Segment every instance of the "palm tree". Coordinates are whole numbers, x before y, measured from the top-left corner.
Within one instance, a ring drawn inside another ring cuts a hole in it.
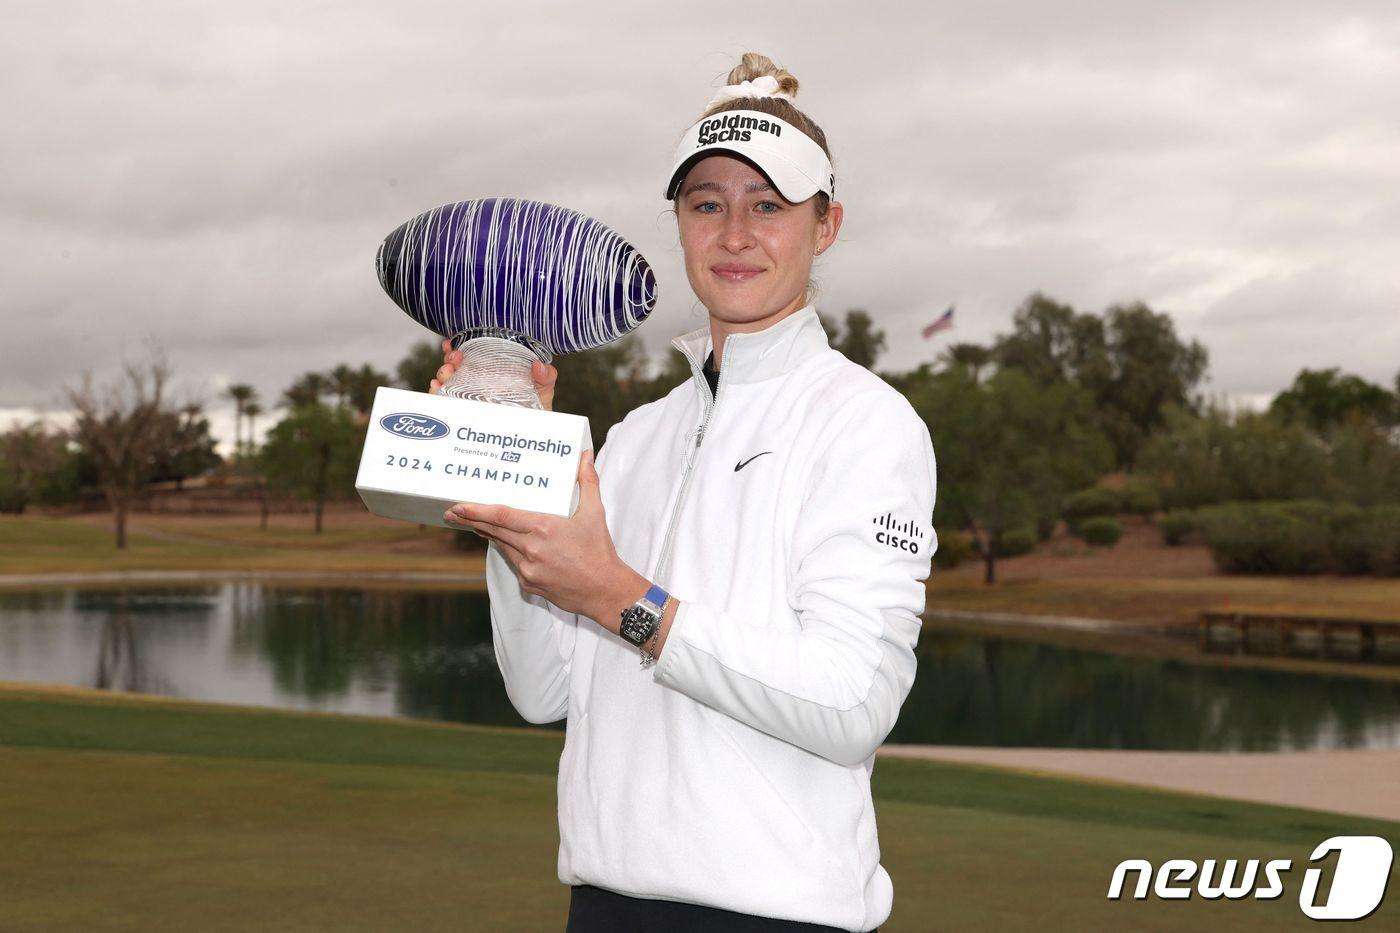
[[[234,384],[227,387],[224,394],[234,400],[236,405],[236,414],[235,431],[236,435],[234,452],[236,457],[241,456],[242,444],[242,422],[247,404],[255,398],[256,392],[252,386],[247,384]]]
[[[247,442],[248,452],[250,456],[256,454],[255,425],[255,421],[257,416],[263,413],[263,408],[257,401],[251,401],[245,405],[244,413],[248,420],[248,437]]]
[[[390,385],[390,377],[385,373],[376,370],[368,364],[364,364],[353,375],[353,380],[348,397],[352,410],[358,414],[367,416],[372,408],[378,387]]]
[[[946,348],[940,356],[941,360],[951,367],[956,366],[963,366],[970,370],[974,382],[980,381],[980,372],[992,361],[992,352],[989,348],[973,343],[962,342],[953,344]]]
[[[294,409],[319,404],[322,395],[326,393],[328,386],[327,379],[323,374],[315,372],[307,372],[283,393],[284,404]]]
[[[355,391],[357,374],[349,365],[343,363],[336,366],[328,375],[328,379],[330,390],[337,398],[337,404],[342,407]]]

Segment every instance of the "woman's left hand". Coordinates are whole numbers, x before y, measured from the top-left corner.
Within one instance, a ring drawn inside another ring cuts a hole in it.
[[[638,597],[620,594],[644,580],[618,557],[607,526],[591,449],[581,456],[578,478],[581,499],[574,515],[568,518],[492,504],[459,503],[443,514],[447,523],[466,526],[497,544],[515,569],[523,592],[544,597],[562,610],[585,615],[602,623]]]

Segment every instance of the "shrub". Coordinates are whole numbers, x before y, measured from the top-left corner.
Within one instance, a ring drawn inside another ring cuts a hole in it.
[[[1198,531],[1196,514],[1193,510],[1185,509],[1168,511],[1158,522],[1158,527],[1164,544],[1168,546],[1179,546],[1186,543]]]
[[[0,470],[0,514],[22,514],[28,502],[28,498],[21,489],[18,483],[13,481],[6,475],[7,471]]]
[[[1369,520],[1377,526],[1376,539],[1378,548],[1373,554],[1371,569],[1373,573],[1380,575],[1400,576],[1400,505],[1388,505],[1371,508]]]
[[[974,550],[970,536],[965,533],[958,531],[937,531],[938,544],[933,556],[933,561],[936,566],[946,569],[952,569],[973,556]]]
[[[1096,516],[1081,520],[1075,528],[1075,533],[1090,545],[1112,547],[1121,538],[1122,528],[1118,520],[1111,516]]]
[[[1226,572],[1301,574],[1316,573],[1326,569],[1329,563],[1329,539],[1325,509],[1320,513],[1311,507],[1293,508],[1296,503],[1265,503],[1231,504],[1201,510],[1201,526],[1208,546],[1217,565]]]
[[[1349,574],[1365,574],[1371,572],[1373,561],[1378,552],[1383,552],[1385,548],[1384,540],[1377,535],[1378,529],[1374,524],[1358,522],[1340,529],[1333,535],[1331,552],[1333,564],[1339,572]]]
[[[998,551],[999,556],[1008,557],[1018,556],[1029,552],[1033,550],[1037,540],[1036,531],[1030,527],[1020,527],[1005,530],[1000,535]]]
[[[1315,499],[1294,499],[1288,500],[1255,503],[1255,505],[1267,509],[1278,509],[1311,525],[1315,525],[1325,530],[1330,530],[1331,519],[1336,508],[1334,504]]]
[[[1121,501],[1119,494],[1114,490],[1101,487],[1094,487],[1071,495],[1066,498],[1061,509],[1062,515],[1071,527],[1084,519],[1099,516],[1115,516],[1120,509]]]
[[[1150,518],[1162,509],[1162,498],[1155,486],[1141,481],[1132,481],[1125,486],[1121,493],[1121,506],[1123,511],[1134,515]]]
[[[1379,575],[1400,575],[1400,506],[1382,506],[1369,509],[1355,509],[1355,513],[1342,506],[1333,517],[1332,556],[1336,569],[1344,573],[1373,573]]]

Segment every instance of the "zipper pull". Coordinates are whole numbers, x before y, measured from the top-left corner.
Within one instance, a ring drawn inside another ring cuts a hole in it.
[[[697,430],[696,435],[695,446],[697,450],[701,445],[705,429],[705,425],[701,425]]]

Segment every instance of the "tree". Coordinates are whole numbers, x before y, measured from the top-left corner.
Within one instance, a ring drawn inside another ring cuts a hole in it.
[[[225,391],[226,396],[233,399],[236,405],[235,422],[235,442],[234,449],[235,457],[241,455],[242,449],[242,423],[247,404],[255,398],[257,392],[251,385],[239,383],[228,386]]]
[[[1016,311],[1013,318],[1013,332],[997,338],[992,348],[993,359],[999,368],[1014,368],[1026,374],[1037,384],[1047,385],[1059,382],[1078,382],[1095,391],[1094,383],[1104,380],[1108,370],[1107,349],[1101,321],[1093,315],[1076,313],[1071,306],[1059,303],[1038,292],[1028,297]]]
[[[133,502],[173,443],[172,429],[177,423],[165,397],[171,373],[162,353],[155,349],[146,364],[125,364],[123,378],[101,390],[94,388],[90,374],[85,374],[80,388],[67,388],[64,392],[76,416],[69,436],[92,460],[96,467],[100,485],[114,513],[116,547],[125,549],[127,516]]]
[[[874,330],[874,323],[869,313],[861,309],[847,310],[843,331],[834,321],[819,313],[818,317],[829,338],[830,345],[852,361],[871,370],[879,356],[886,348],[886,336],[883,330]]]
[[[406,356],[398,362],[396,369],[397,383],[401,387],[416,391],[426,392],[437,371],[442,365],[442,353],[440,345],[426,340],[413,345]]]
[[[258,495],[260,518],[260,530],[266,530],[268,525],[269,511],[268,488],[267,480],[262,471],[256,432],[256,419],[265,412],[258,402],[249,402],[244,410],[248,421],[248,433],[247,446],[249,455],[257,465],[252,471],[252,480]]]
[[[1400,502],[1400,440],[1392,437],[1390,431],[1360,411],[1353,409],[1331,431],[1327,439],[1329,458],[1326,473],[1327,488],[1324,497],[1337,501],[1346,501],[1361,506],[1393,505]]]
[[[644,346],[635,333],[594,349],[563,355],[554,361],[559,373],[554,410],[588,417],[595,451],[600,449],[608,430],[634,408],[646,401],[655,387],[655,381],[644,378],[647,360]]]
[[[983,370],[993,363],[993,353],[991,349],[978,344],[967,342],[961,342],[950,345],[940,354],[939,359],[947,368],[962,367],[967,370],[973,382],[979,382]]]
[[[1165,407],[1170,404],[1196,411],[1202,402],[1192,394],[1207,370],[1208,353],[1198,341],[1183,342],[1177,338],[1173,322],[1168,314],[1154,312],[1142,303],[1111,306],[1106,313],[1107,342],[1111,374],[1104,384],[1095,373],[1083,373],[1081,383],[1094,392],[1102,426],[1114,446],[1119,467],[1131,467],[1146,437],[1163,422]]]
[[[985,567],[984,580],[992,584],[1003,532],[1058,515],[1062,498],[1070,492],[1091,483],[1112,464],[1112,449],[1094,422],[1091,397],[1083,388],[1063,382],[1041,387],[1019,369],[1003,369],[984,382],[976,382],[966,367],[956,367],[910,383],[909,400],[928,425],[938,461],[939,491],[934,518],[935,526],[969,531]]]
[[[251,401],[245,405],[244,412],[248,422],[248,430],[247,447],[250,455],[256,456],[257,449],[255,425],[257,417],[265,412],[262,407],[257,401]]]
[[[1270,413],[1290,421],[1300,421],[1324,438],[1345,420],[1348,414],[1354,412],[1369,418],[1382,425],[1393,425],[1400,419],[1400,407],[1395,396],[1382,387],[1354,375],[1341,375],[1338,366],[1318,371],[1304,369],[1296,376],[1291,386],[1276,396],[1270,405]]]
[[[68,449],[66,439],[62,432],[49,432],[42,422],[36,421],[28,425],[14,427],[0,436],[0,512],[22,514],[27,506],[37,501],[62,499],[71,489],[75,472],[72,453]]]
[[[328,390],[328,381],[323,374],[315,372],[306,372],[283,393],[284,404],[293,409],[307,406],[320,404],[321,398]]]
[[[367,417],[373,407],[375,396],[379,387],[392,384],[388,374],[376,370],[368,364],[364,364],[352,374],[347,400],[352,410],[359,415]],[[427,387],[426,382],[418,391],[425,391]]]
[[[259,457],[259,462],[272,490],[314,503],[315,533],[322,532],[325,502],[333,498],[348,498],[354,494],[354,483],[362,447],[362,430],[355,425],[351,414],[345,406],[332,408],[316,402],[294,407],[285,418],[271,429]]]
[[[1229,501],[1286,499],[1321,496],[1329,470],[1326,447],[1300,424],[1287,422],[1267,414],[1254,412],[1231,413],[1211,403],[1198,415],[1178,405],[1167,405],[1164,425],[1149,437],[1138,458],[1138,473],[1150,479],[1163,493],[1164,503],[1170,508],[1187,508]]]
[[[871,370],[879,356],[886,348],[886,336],[883,330],[875,330],[873,320],[867,311],[859,309],[848,310],[846,315],[844,333],[835,347],[851,361]]]
[[[1092,394],[1099,426],[1114,446],[1117,466],[1131,467],[1145,438],[1163,422],[1165,406],[1172,403],[1194,411],[1201,404],[1192,392],[1206,373],[1207,351],[1196,341],[1185,343],[1178,339],[1170,316],[1154,312],[1141,302],[1110,307],[1102,319],[1092,314],[1084,314],[1035,292],[1016,310],[1012,333],[998,337],[991,351],[997,367],[1018,369],[1042,387],[1065,382],[1080,385]]]
[[[325,380],[331,394],[336,395],[337,405],[345,405],[353,390],[356,376],[354,369],[348,365],[343,363],[337,365],[329,372],[325,374]]]
[[[209,421],[203,415],[203,406],[198,403],[189,403],[178,412],[166,412],[159,416],[169,420],[163,431],[170,444],[159,453],[151,475],[153,481],[175,480],[179,489],[186,478],[201,475],[223,462],[216,451],[216,440],[211,436]],[[245,414],[256,402],[248,402],[244,409]]]

